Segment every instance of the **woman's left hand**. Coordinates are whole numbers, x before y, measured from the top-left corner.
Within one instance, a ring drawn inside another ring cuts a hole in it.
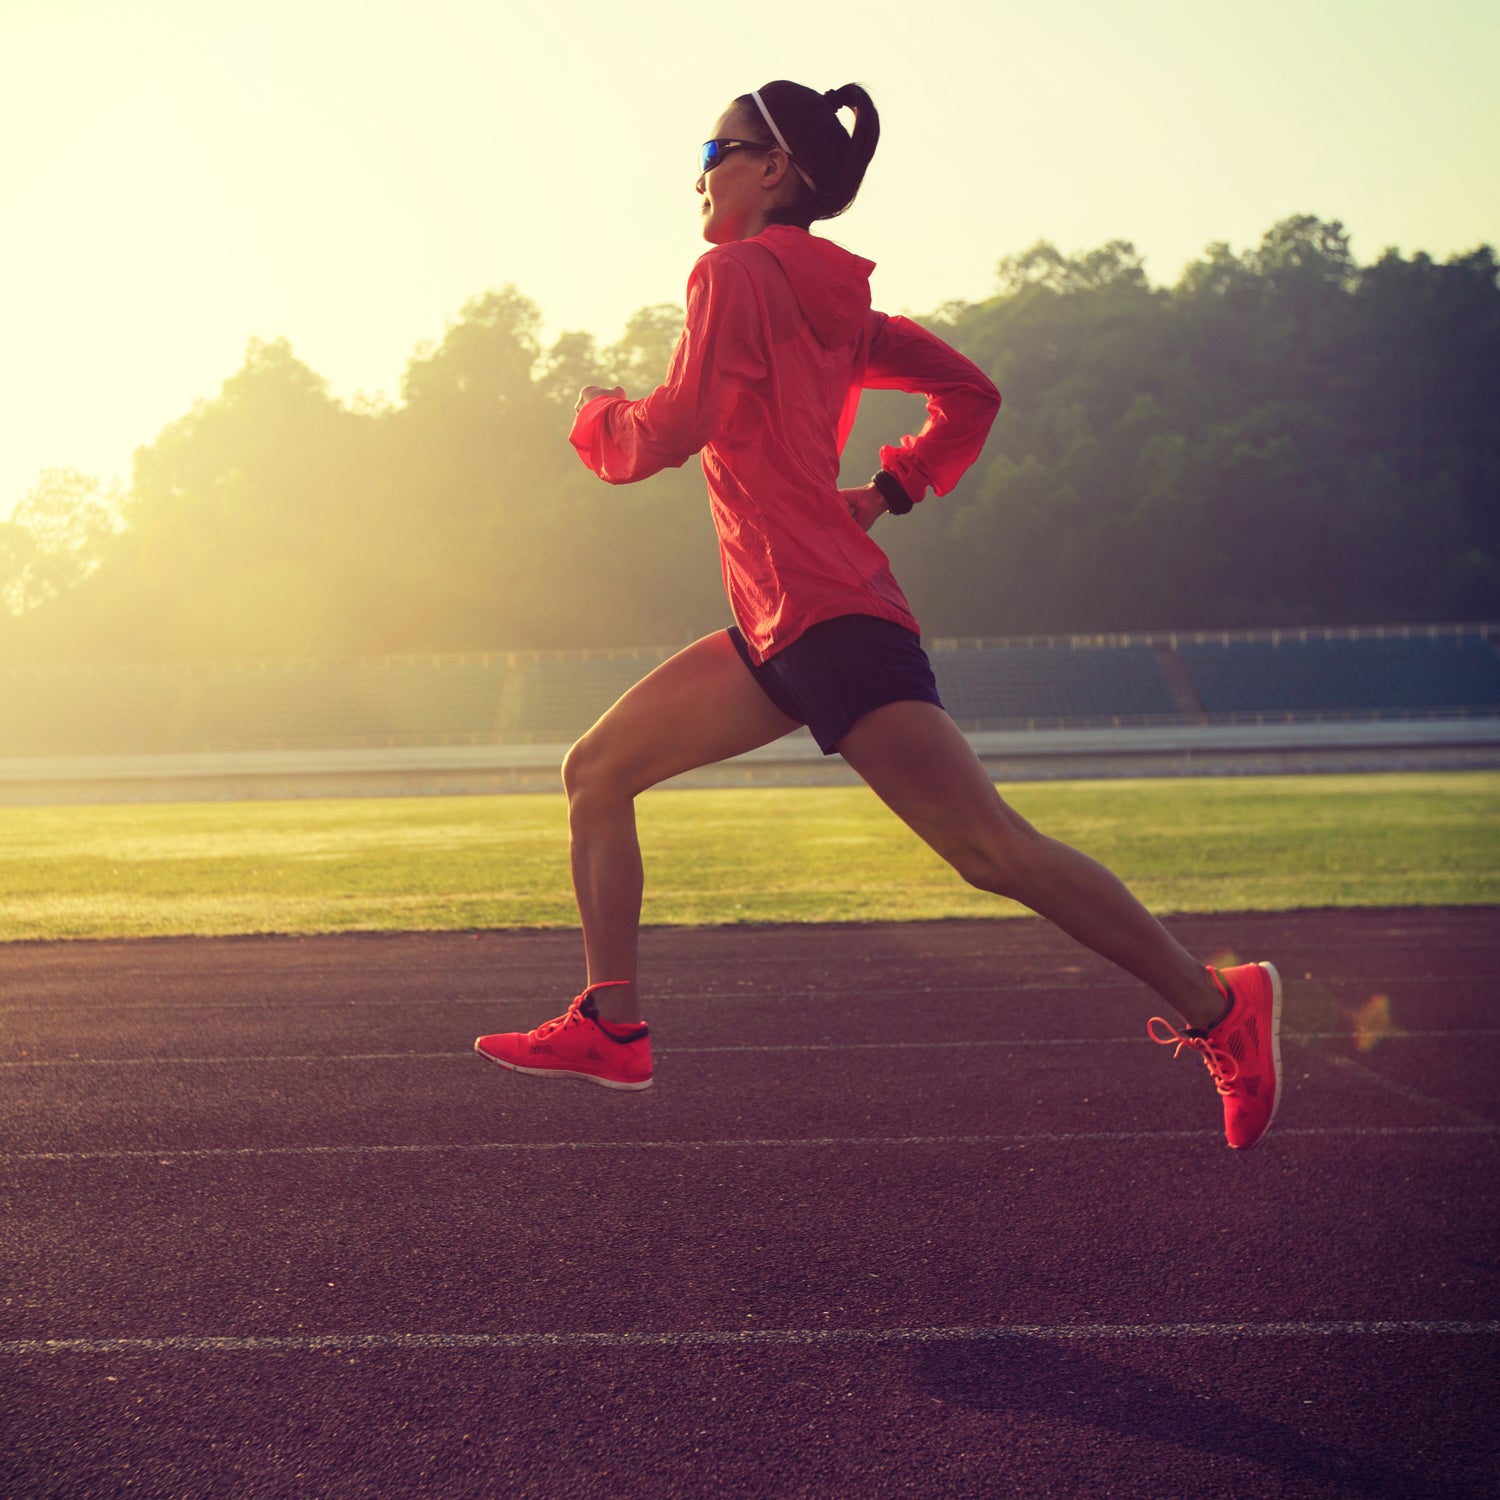
[[[865,532],[869,532],[876,520],[887,512],[886,501],[872,482],[856,488],[839,490],[840,496],[853,518]]]
[[[582,388],[575,404],[575,416],[591,401],[602,395],[618,395],[623,397],[626,393],[622,387],[608,388],[591,385]]]

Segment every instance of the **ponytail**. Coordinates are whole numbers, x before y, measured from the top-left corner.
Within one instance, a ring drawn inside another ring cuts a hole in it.
[[[868,92],[856,83],[822,93],[782,79],[761,87],[759,105],[750,93],[735,99],[735,106],[762,139],[779,132],[799,172],[800,190],[792,202],[773,213],[771,220],[807,229],[814,221],[839,216],[853,203],[879,139],[879,118]],[[853,111],[855,122],[852,137],[839,118],[840,109]],[[762,107],[774,124],[775,132],[767,129]]]

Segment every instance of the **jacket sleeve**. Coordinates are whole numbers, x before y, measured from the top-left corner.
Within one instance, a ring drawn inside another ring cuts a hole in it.
[[[860,384],[866,389],[893,389],[926,395],[928,418],[918,435],[902,437],[899,446],[882,446],[879,456],[882,467],[896,477],[914,503],[923,499],[929,487],[940,496],[948,493],[980,454],[1002,399],[996,387],[976,365],[931,333],[904,317],[873,314],[881,322],[872,339],[868,364]]]
[[[577,415],[569,438],[584,463],[607,483],[622,484],[641,480],[667,467],[680,467],[723,428],[744,389],[766,373],[756,289],[749,274],[738,259],[709,252],[699,259],[688,284],[685,327],[675,347],[663,385],[640,401],[606,393],[593,399]]]

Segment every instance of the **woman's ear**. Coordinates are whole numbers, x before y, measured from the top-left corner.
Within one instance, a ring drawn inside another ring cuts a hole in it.
[[[794,191],[798,179],[789,159],[778,147],[766,152],[763,158],[760,186],[763,191],[774,192],[787,187],[790,182]],[[789,196],[795,196],[793,191]]]

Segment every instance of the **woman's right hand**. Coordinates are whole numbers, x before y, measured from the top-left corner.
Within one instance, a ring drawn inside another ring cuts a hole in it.
[[[607,388],[591,385],[582,388],[575,404],[575,416],[591,401],[602,395],[618,395],[623,397],[626,393],[622,387]]]
[[[887,513],[886,501],[872,482],[856,488],[839,490],[840,496],[851,515],[861,529],[868,533],[877,519]]]

